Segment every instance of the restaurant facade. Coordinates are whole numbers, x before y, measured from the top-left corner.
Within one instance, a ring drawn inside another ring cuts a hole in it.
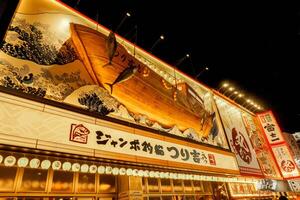
[[[59,1],[51,0],[23,0],[19,1],[3,1],[7,9],[0,12],[0,19],[10,19],[1,43],[0,58],[0,199],[138,199],[150,200],[213,199],[271,199],[282,192],[291,198],[296,198],[296,194],[288,186],[286,180],[299,177],[299,172],[272,112],[267,112],[256,115],[240,106],[218,92],[196,81],[121,37]]]

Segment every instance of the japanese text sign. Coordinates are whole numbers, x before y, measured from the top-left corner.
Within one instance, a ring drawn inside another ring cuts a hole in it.
[[[268,140],[269,144],[276,144],[284,141],[283,137],[282,137],[280,129],[277,124],[275,119],[271,111],[261,114],[259,114],[258,117],[259,119],[266,136]]]

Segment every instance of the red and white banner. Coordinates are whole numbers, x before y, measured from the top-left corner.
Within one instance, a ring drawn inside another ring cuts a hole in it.
[[[284,142],[280,129],[271,111],[269,111],[262,114],[258,114],[258,117],[262,126],[263,129],[268,140],[269,144],[274,145],[272,144],[277,144],[283,142]]]
[[[256,155],[249,138],[245,127],[242,118],[241,111],[236,107],[223,100],[220,98],[216,97],[216,103],[219,110],[224,127],[230,146],[232,150],[236,155],[241,174],[247,175],[251,175],[262,176],[262,172],[258,163]]]
[[[297,167],[293,159],[292,158],[291,154],[288,149],[288,148],[284,143],[283,145],[273,146],[272,149],[276,160],[278,164],[282,174],[285,178],[298,176],[299,174]]]
[[[289,148],[286,142],[283,137],[282,133],[274,116],[271,110],[266,112],[261,114],[257,115],[263,129],[268,142],[273,152],[275,159],[283,177],[286,178],[295,177],[299,176],[299,172],[296,164],[289,150]]]

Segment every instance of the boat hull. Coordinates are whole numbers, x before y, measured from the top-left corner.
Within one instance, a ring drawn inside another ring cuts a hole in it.
[[[171,127],[176,125],[179,129],[183,131],[189,128],[193,128],[198,134],[204,137],[208,136],[213,125],[213,117],[204,109],[202,105],[193,105],[186,94],[186,90],[182,87],[175,88],[160,76],[145,65],[129,54],[123,46],[119,45],[112,61],[112,65],[108,65],[109,60],[106,48],[106,36],[90,28],[76,24],[71,24],[71,37],[76,49],[88,72],[94,82],[110,91],[108,84],[112,84],[123,70],[127,68],[130,63],[138,67],[138,72],[127,80],[113,85],[113,89],[112,96],[125,105],[130,112],[142,114],[147,116],[151,120],[158,122],[164,126],[164,128]]]

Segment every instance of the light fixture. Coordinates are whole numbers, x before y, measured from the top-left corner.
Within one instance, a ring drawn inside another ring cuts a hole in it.
[[[89,172],[92,173],[96,173],[97,169],[97,166],[95,165],[91,165],[89,168]]]
[[[165,39],[164,35],[160,35],[160,37],[154,42],[149,51],[149,52],[153,52],[151,51],[156,47],[159,42]]]
[[[29,166],[32,168],[38,168],[40,164],[40,160],[36,158],[34,158],[30,160]]]
[[[120,168],[119,173],[121,175],[125,175],[126,173],[126,169],[124,168]]]
[[[72,166],[72,171],[77,172],[80,170],[80,164],[78,163],[73,163]]]
[[[68,171],[71,170],[72,164],[69,162],[64,162],[62,166],[62,168],[64,171]]]
[[[227,97],[230,98],[235,95],[237,96],[239,93],[238,91],[235,91],[230,95]]]
[[[115,167],[112,169],[112,174],[114,175],[118,175],[119,173],[119,168]]]
[[[223,88],[226,88],[230,85],[226,82],[224,82],[218,90],[220,93]]]
[[[29,161],[30,160],[26,157],[22,157],[18,159],[17,165],[20,167],[26,167],[28,165]]]
[[[53,162],[52,165],[52,169],[57,170],[59,170],[60,169],[62,164],[61,163],[61,162],[57,160]]]
[[[87,173],[89,169],[89,166],[87,164],[83,164],[82,166],[81,164],[81,169],[79,170],[83,173]]]
[[[241,98],[245,95],[241,93],[240,92],[237,96],[236,94],[236,97],[232,99],[235,100],[238,98]]]
[[[13,166],[16,162],[16,158],[13,156],[7,156],[4,160],[4,165],[7,166]]]
[[[235,88],[231,86],[232,87],[230,87],[226,90],[224,91],[223,95],[225,95],[225,97],[227,92],[231,92],[235,90]]]
[[[51,161],[49,160],[43,160],[41,163],[41,167],[42,169],[46,169],[46,170],[50,168],[51,164]]]
[[[133,172],[134,171],[130,168],[129,167],[126,171],[126,175],[129,176],[131,176]]]
[[[103,166],[99,166],[98,169],[98,173],[100,174],[104,174],[105,172],[105,167]]]

